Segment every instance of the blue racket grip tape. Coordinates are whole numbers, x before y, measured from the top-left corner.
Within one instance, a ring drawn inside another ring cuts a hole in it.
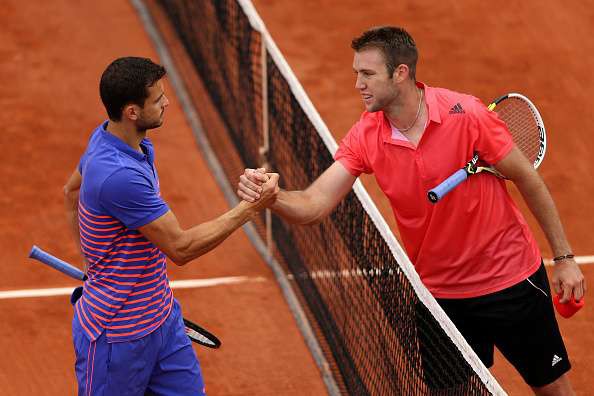
[[[59,259],[44,251],[36,246],[33,246],[29,255],[29,257],[37,260],[52,267],[61,272],[73,278],[83,281],[87,279],[86,275],[79,269]]]
[[[464,169],[460,169],[453,174],[436,187],[429,191],[427,195],[429,200],[433,203],[437,202],[453,189],[468,178],[468,172]]]

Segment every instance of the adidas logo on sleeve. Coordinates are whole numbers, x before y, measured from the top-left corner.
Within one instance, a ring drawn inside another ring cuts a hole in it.
[[[554,366],[562,360],[563,359],[555,354],[553,357],[552,362],[552,367]]]
[[[456,103],[449,111],[449,114],[465,114],[465,112],[460,103]]]

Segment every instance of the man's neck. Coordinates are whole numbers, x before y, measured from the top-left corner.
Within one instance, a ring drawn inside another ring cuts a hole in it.
[[[129,125],[122,122],[118,122],[109,120],[106,130],[119,138],[124,142],[135,150],[141,152],[140,143],[146,136],[146,130],[140,131],[133,125]]]
[[[395,102],[385,109],[384,113],[390,122],[399,129],[405,129],[410,126],[417,117],[417,112],[418,114],[420,106],[422,106],[422,91],[413,83],[402,92],[399,98]]]

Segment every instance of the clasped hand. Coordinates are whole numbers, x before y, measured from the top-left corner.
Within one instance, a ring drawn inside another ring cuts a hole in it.
[[[276,200],[277,195],[279,191],[278,182],[279,178],[279,174],[275,173],[267,173],[264,168],[252,169],[247,168],[240,178],[237,193],[240,198],[247,202],[254,203],[258,206],[258,209],[266,208],[273,204]]]

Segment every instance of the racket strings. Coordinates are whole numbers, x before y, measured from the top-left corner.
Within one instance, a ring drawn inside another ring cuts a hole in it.
[[[532,164],[536,163],[541,147],[540,129],[538,119],[529,105],[524,100],[517,98],[508,98],[497,105],[495,109],[501,119],[505,122],[513,137],[514,142],[529,160]]]

